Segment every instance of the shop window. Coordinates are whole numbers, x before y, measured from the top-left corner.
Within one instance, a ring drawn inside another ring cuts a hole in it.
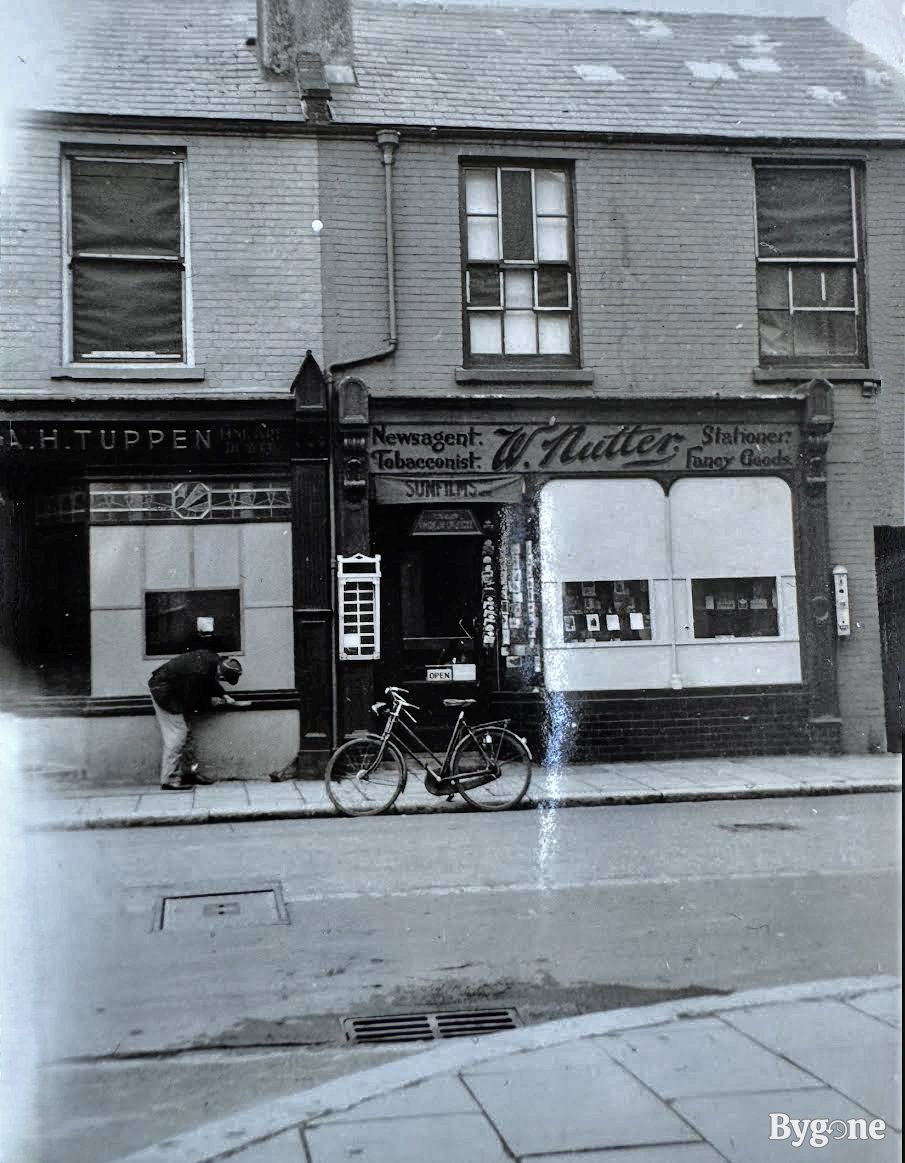
[[[570,172],[564,168],[468,164],[462,173],[463,231],[463,291],[466,358],[472,363],[576,363],[577,350]]]
[[[765,476],[676,480],[667,494],[657,481],[641,478],[553,480],[543,486],[539,505],[545,684],[552,690],[673,689],[794,683],[801,681],[791,489],[784,480]]]
[[[70,355],[72,362],[131,362],[188,363],[186,328],[186,244],[184,224],[184,159],[170,151],[163,154],[118,157],[73,155],[65,158],[68,182],[67,267]]]
[[[692,580],[692,600],[694,635],[695,639],[769,637],[778,637],[780,633],[777,596],[777,579],[773,577],[751,577],[747,578],[713,578]]]
[[[189,649],[204,648],[223,653],[240,651],[242,647],[241,632],[240,591],[236,589],[149,591],[145,593],[145,652],[147,656],[175,655]]]
[[[861,256],[859,241],[857,174],[852,166],[763,165],[755,169],[757,212],[757,292],[761,361],[765,363],[829,361],[847,363],[863,362],[865,357]]]
[[[648,580],[566,581],[562,587],[563,615],[563,642],[608,642],[648,640],[652,637]]]

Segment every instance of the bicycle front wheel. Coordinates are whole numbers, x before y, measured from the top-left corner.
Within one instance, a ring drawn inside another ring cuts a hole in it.
[[[405,780],[405,765],[403,757],[396,746],[375,735],[352,738],[341,745],[330,758],[325,775],[326,792],[339,813],[349,816],[375,815],[385,811],[393,804],[403,788]]]
[[[477,787],[467,788],[460,785],[457,789],[468,803],[483,810],[502,810],[516,806],[527,792],[531,776],[531,760],[527,747],[519,737],[512,732],[496,726],[474,727],[458,744],[451,760],[452,775],[465,781],[487,775],[493,778]]]

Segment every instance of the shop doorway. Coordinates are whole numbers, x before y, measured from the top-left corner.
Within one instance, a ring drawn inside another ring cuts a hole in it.
[[[381,656],[376,675],[379,692],[389,685],[405,686],[422,710],[418,723],[439,734],[451,720],[450,712],[441,706],[444,698],[478,697],[486,686],[486,663],[481,647],[481,604],[482,544],[488,515],[476,507],[446,506],[434,509],[404,505],[379,507],[375,525],[375,549],[381,556]]]
[[[903,751],[903,733],[905,729],[905,527],[876,527],[875,532],[876,566],[888,751],[899,753]]]

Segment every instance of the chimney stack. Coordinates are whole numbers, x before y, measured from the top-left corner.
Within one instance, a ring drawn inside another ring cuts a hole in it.
[[[310,75],[310,67],[300,68],[299,56],[313,54],[319,57],[328,83],[355,83],[351,7],[351,0],[258,0],[258,44],[259,58],[263,68],[278,75],[296,77]]]

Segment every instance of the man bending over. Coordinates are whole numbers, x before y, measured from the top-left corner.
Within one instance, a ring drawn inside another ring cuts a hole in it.
[[[161,788],[168,790],[190,789],[195,783],[212,784],[216,779],[201,774],[195,761],[191,728],[191,716],[215,706],[250,706],[249,702],[238,701],[227,694],[221,685],[221,680],[235,686],[242,674],[242,664],[235,658],[221,656],[211,650],[199,649],[182,654],[165,663],[154,671],[148,683],[163,745],[161,765]]]

